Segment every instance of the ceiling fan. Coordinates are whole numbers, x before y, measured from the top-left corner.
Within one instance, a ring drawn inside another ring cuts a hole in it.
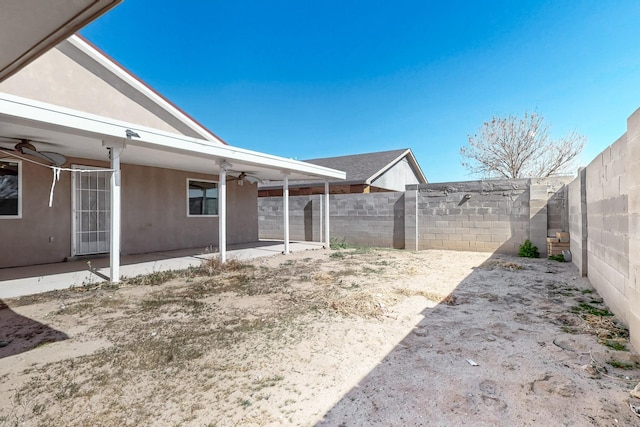
[[[251,184],[262,183],[264,181],[255,175],[253,175],[257,172],[249,172],[229,171],[232,172],[239,172],[239,175],[237,177],[230,175],[229,177],[230,179],[234,179],[238,181],[238,185],[242,186],[243,185],[245,181]]]
[[[21,154],[28,155],[50,163],[52,165],[61,166],[67,162],[67,158],[63,155],[55,152],[45,151],[39,151],[31,142],[33,141],[26,139],[20,139],[20,142],[15,145],[13,149],[0,147],[0,150],[7,152],[17,152]]]

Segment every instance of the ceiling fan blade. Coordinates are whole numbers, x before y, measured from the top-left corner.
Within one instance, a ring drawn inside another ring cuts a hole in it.
[[[67,163],[67,158],[63,155],[59,153],[46,151],[39,151],[40,154],[48,158],[50,162],[56,165],[57,166],[61,166]]]
[[[261,185],[263,182],[263,180],[255,176],[250,175],[246,175],[244,178],[246,181],[252,184],[260,183]]]
[[[22,147],[21,152],[46,161],[57,166],[61,166],[67,161],[66,157],[58,153],[48,152],[40,152],[26,147]]]

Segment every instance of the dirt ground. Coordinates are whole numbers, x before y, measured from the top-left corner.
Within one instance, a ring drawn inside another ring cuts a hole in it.
[[[629,349],[627,332],[609,313],[599,297],[569,263],[465,252],[344,249],[335,251],[318,250],[260,259],[244,264],[230,262],[223,267],[214,262],[186,272],[159,273],[130,279],[119,286],[94,285],[0,302],[0,426],[313,426],[631,426],[640,425],[640,419],[629,407],[640,403],[628,393],[640,380],[640,357]]]

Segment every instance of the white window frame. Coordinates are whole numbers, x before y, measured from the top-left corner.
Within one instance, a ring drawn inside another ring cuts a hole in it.
[[[211,180],[196,178],[186,178],[186,211],[187,217],[192,218],[213,218],[219,216],[220,207],[219,190],[220,188],[219,181]],[[189,195],[189,184],[191,181],[200,182],[211,183],[216,184],[216,188],[218,191],[218,199],[217,197],[218,204],[217,209],[218,213],[213,215],[207,214],[198,214],[194,215],[190,214]]]
[[[23,177],[22,165],[22,161],[20,160],[9,157],[0,159],[0,163],[17,163],[18,167],[18,215],[0,215],[0,220],[22,219],[23,197],[23,182],[22,175]]]

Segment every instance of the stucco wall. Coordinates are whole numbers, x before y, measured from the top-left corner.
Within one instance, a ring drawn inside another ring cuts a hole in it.
[[[51,170],[23,161],[22,166],[22,219],[0,219],[0,268],[5,267],[63,261],[71,252],[71,180],[69,174],[62,174],[56,185],[56,189],[52,208],[48,207],[49,198],[52,176]]]
[[[102,67],[72,46],[69,42],[64,41],[56,48],[52,49],[0,84],[0,91],[19,96],[107,117],[171,132],[197,137],[197,134],[156,106],[137,95],[131,88]]]
[[[185,248],[218,247],[218,217],[187,217],[186,191],[188,178],[194,179],[217,180],[217,176],[141,166],[123,165],[122,174],[122,253],[141,253]],[[237,186],[233,180],[227,186],[228,217],[227,226],[227,242],[231,244],[257,241],[257,206],[255,201],[257,194],[257,185]]]
[[[165,169],[122,164],[122,253],[130,254],[186,248],[204,248],[218,245],[218,217],[187,217],[187,178],[217,180],[217,176]],[[62,261],[71,255],[72,221],[71,180],[69,172],[62,172],[60,181],[56,183],[53,208],[48,208],[49,192],[51,185],[52,173],[49,169],[23,162],[23,192],[23,219],[0,219],[0,227],[3,243],[0,249],[0,268]],[[230,182],[227,187],[228,217],[227,228],[228,244],[258,241],[257,208],[257,186],[246,183],[242,187]],[[108,163],[81,159],[69,159],[71,164],[104,167],[108,167]]]

